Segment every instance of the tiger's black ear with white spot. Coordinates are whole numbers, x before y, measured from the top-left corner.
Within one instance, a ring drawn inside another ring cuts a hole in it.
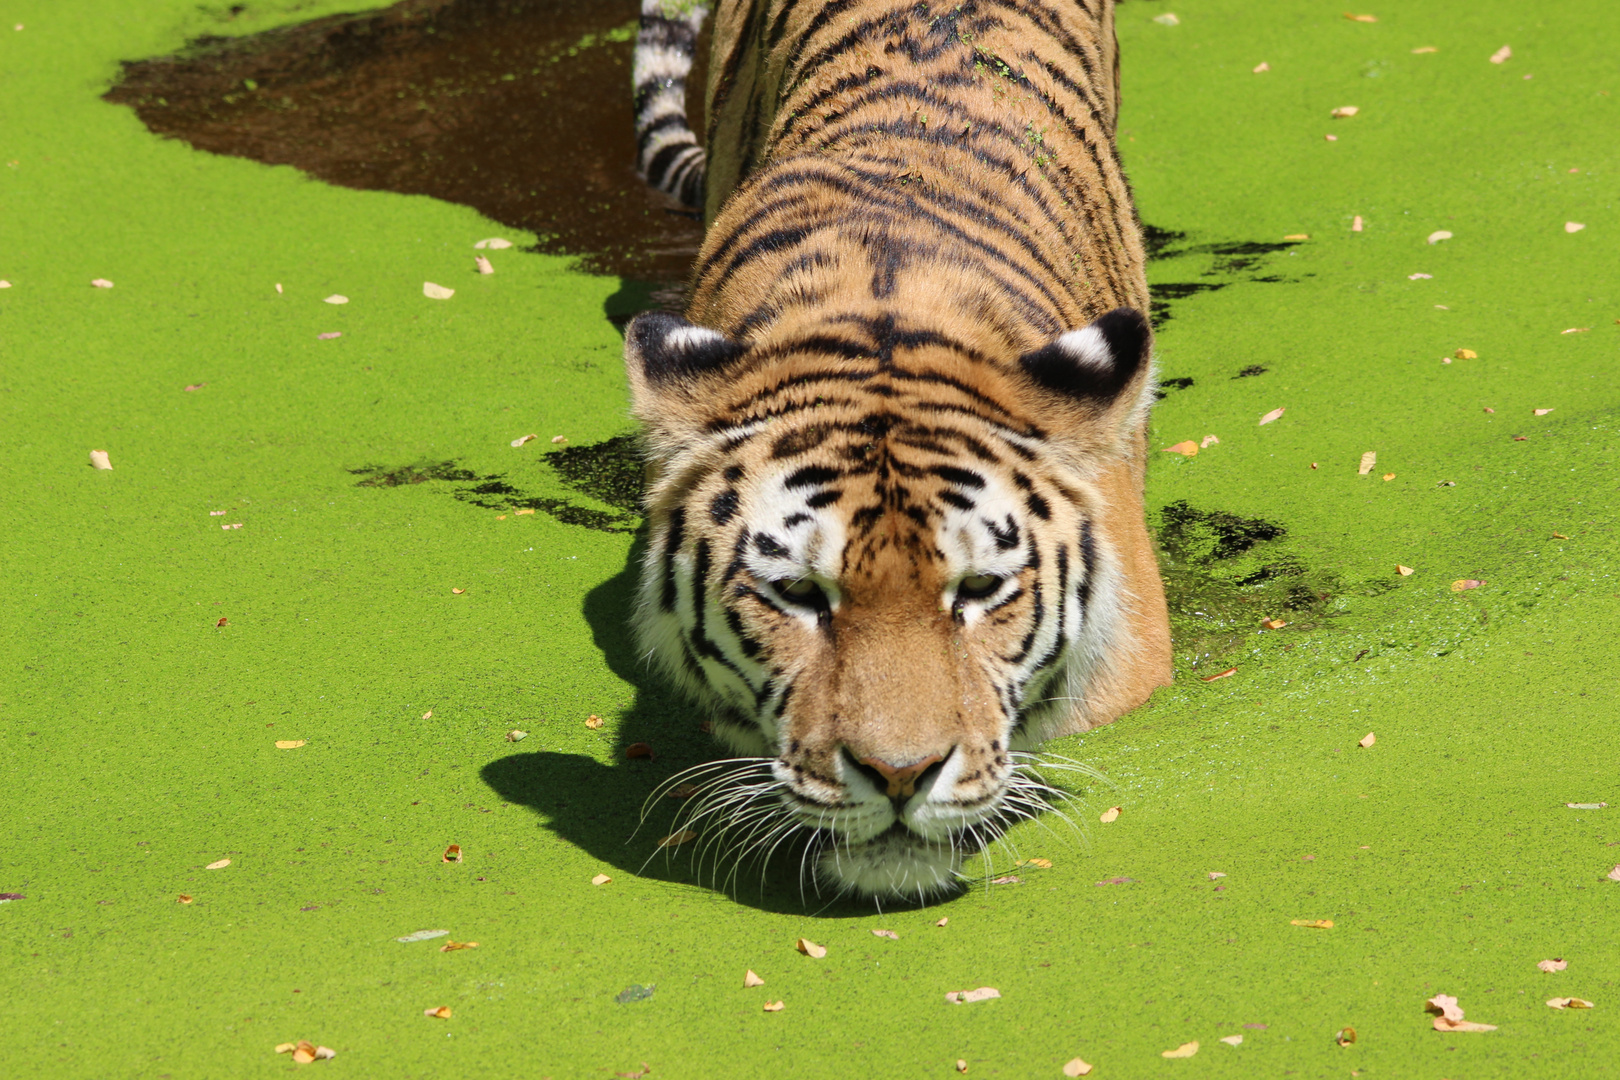
[[[1025,373],[1044,388],[1093,404],[1106,407],[1148,366],[1151,350],[1151,331],[1145,318],[1135,309],[1120,307],[1103,315],[1086,327],[1064,333],[1044,347],[1023,355],[1019,360]]]
[[[686,382],[721,369],[742,355],[747,348],[717,331],[695,325],[676,315],[665,312],[646,312],[635,317],[625,329],[626,363],[631,368],[633,382],[637,374],[653,388],[674,382]]]

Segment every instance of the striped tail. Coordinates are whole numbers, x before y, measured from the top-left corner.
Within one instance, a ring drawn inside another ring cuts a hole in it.
[[[676,197],[687,206],[702,208],[706,157],[689,125],[686,110],[686,80],[692,68],[698,31],[710,8],[701,0],[643,0],[633,63],[638,172],[652,186]]]

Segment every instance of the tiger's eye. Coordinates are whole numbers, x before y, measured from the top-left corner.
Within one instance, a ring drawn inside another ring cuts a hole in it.
[[[820,595],[821,589],[812,579],[802,578],[791,581],[780,581],[775,583],[776,590],[785,598],[798,603],[811,603]]]
[[[992,575],[981,575],[969,575],[959,583],[957,593],[958,599],[983,599],[995,593],[1001,586],[1003,579]]]

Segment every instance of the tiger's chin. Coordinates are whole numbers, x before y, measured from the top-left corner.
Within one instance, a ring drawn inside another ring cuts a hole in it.
[[[956,844],[926,840],[897,822],[893,827],[866,841],[851,844],[836,840],[820,857],[817,870],[821,882],[840,892],[878,899],[925,901],[961,889],[961,858]]]

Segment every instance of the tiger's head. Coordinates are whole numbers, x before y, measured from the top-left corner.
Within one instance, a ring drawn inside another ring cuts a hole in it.
[[[835,888],[867,895],[922,898],[955,887],[963,857],[997,838],[1011,822],[1045,809],[1044,790],[1021,753],[1058,731],[1081,730],[1111,720],[1120,658],[1131,653],[1130,519],[1141,530],[1139,433],[1153,390],[1149,328],[1138,312],[1120,308],[1033,351],[997,356],[990,345],[903,326],[893,316],[847,317],[744,344],[666,313],[644,313],[627,327],[626,354],[635,412],[645,426],[649,462],[648,537],[635,622],[643,653],[714,711],[715,736],[748,761],[709,791],[708,827],[739,831],[728,851],[762,850],[802,829],[819,845],[818,877]]]

